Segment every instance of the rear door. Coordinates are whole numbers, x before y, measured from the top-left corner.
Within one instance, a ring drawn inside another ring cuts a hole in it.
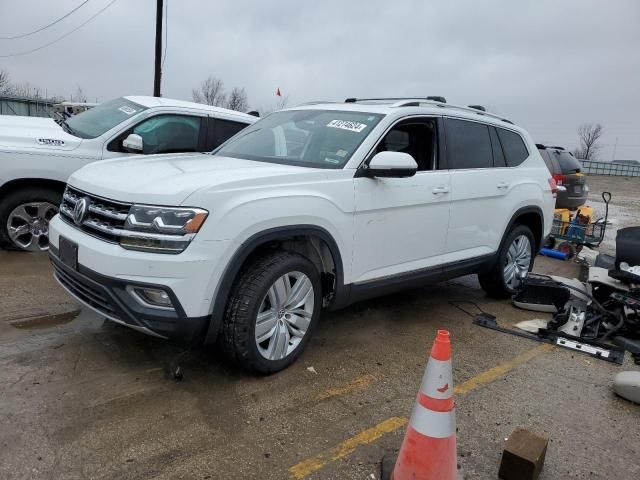
[[[205,145],[205,151],[212,151],[234,135],[248,126],[246,123],[217,118],[209,117],[207,120],[208,124]]]
[[[503,233],[504,217],[510,214],[509,207],[503,199],[510,193],[511,177],[504,154],[492,126],[481,122],[456,118],[445,118],[447,163],[451,173],[451,213],[449,229],[446,244],[446,254],[444,259],[447,263],[465,259],[475,258],[492,253],[496,250]]]
[[[433,117],[410,117],[399,121],[387,131],[368,158],[381,151],[400,151],[412,155],[418,166],[418,172],[411,178],[368,178],[358,177],[354,179],[356,212],[354,222],[354,248],[352,274],[355,283],[363,282],[441,265],[440,256],[444,253],[449,217],[450,177],[449,171],[439,169],[442,160],[438,140],[442,128],[441,119]]]

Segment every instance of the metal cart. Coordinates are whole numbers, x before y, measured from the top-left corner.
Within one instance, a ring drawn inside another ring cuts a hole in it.
[[[551,233],[545,246],[548,248],[554,248],[559,251],[568,254],[568,258],[572,258],[585,245],[591,248],[598,247],[603,241],[607,225],[609,205],[611,198],[611,192],[602,192],[602,198],[605,204],[605,216],[594,221],[582,215],[579,208],[575,215],[567,221],[560,218],[554,218],[552,226]]]

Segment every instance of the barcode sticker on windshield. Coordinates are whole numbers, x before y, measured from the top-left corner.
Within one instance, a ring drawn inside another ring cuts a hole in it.
[[[363,131],[368,125],[360,123],[350,121],[338,120],[331,120],[326,127],[337,128],[350,131],[359,133]]]
[[[119,110],[128,115],[132,115],[132,114],[136,113],[136,110],[128,106],[124,105],[124,106],[119,107]]]

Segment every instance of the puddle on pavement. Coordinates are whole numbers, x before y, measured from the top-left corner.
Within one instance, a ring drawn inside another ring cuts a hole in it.
[[[69,323],[80,314],[80,309],[74,310],[56,314],[49,314],[19,318],[7,322],[12,326],[19,329],[44,329]]]

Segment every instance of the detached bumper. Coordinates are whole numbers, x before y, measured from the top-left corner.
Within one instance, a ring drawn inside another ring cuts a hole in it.
[[[57,248],[50,244],[49,255],[54,268],[54,276],[63,288],[78,301],[105,318],[132,328],[147,334],[163,338],[169,338],[192,344],[201,342],[204,338],[210,317],[187,317],[175,293],[169,288],[163,285],[127,281],[105,276],[79,264],[76,271],[60,261]],[[157,288],[165,290],[171,299],[174,309],[168,310],[145,307],[135,300],[129,292],[126,286]]]

